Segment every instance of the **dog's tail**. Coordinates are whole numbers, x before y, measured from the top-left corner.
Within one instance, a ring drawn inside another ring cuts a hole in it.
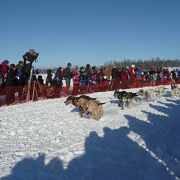
[[[106,103],[98,103],[98,107],[100,105],[104,105]]]
[[[96,100],[98,98],[90,98],[90,100]]]

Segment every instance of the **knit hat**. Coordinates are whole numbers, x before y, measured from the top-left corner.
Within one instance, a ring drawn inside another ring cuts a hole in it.
[[[10,68],[15,68],[16,67],[15,64],[10,64]]]
[[[68,63],[67,66],[71,66],[71,63]]]
[[[8,60],[4,60],[3,63],[5,64],[9,64],[9,61]]]

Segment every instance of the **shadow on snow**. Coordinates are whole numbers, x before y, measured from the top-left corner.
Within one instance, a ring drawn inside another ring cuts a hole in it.
[[[11,175],[2,178],[2,180],[112,180],[153,180],[157,179],[168,180],[175,179],[175,176],[169,174],[165,167],[135,142],[132,141],[127,135],[132,131],[140,135],[146,143],[148,149],[154,153],[159,158],[166,162],[168,167],[178,176],[180,177],[180,146],[179,133],[180,121],[178,118],[177,114],[180,108],[180,101],[175,101],[176,104],[171,103],[163,104],[167,107],[149,105],[153,108],[168,115],[169,116],[157,115],[144,111],[148,116],[149,123],[142,121],[134,116],[125,115],[125,116],[129,122],[129,128],[124,127],[114,130],[108,128],[104,128],[104,137],[99,137],[96,132],[91,132],[88,138],[86,138],[85,145],[85,154],[72,160],[66,169],[63,168],[62,161],[56,157],[46,165],[45,162],[45,155],[43,154],[36,159],[32,158],[26,158],[16,164],[16,165],[12,170]]]

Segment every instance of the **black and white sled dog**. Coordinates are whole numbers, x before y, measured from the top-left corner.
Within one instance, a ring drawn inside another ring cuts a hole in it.
[[[123,91],[115,91],[114,94],[114,98],[117,98],[119,101],[118,105],[119,105],[123,110],[125,106],[130,107],[131,107],[134,102],[138,102],[137,101],[138,94],[136,93],[129,92]]]

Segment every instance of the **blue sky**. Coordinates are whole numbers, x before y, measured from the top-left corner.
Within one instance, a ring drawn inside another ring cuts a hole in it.
[[[157,57],[169,59],[180,58],[180,0],[29,0],[0,0],[0,60],[7,59],[14,63],[22,59],[22,55],[31,48],[36,49],[40,54],[39,61],[34,67],[51,67],[66,66],[67,62],[71,62],[74,65],[85,65],[89,63],[92,65],[102,65],[110,60],[133,59],[147,59]]]

